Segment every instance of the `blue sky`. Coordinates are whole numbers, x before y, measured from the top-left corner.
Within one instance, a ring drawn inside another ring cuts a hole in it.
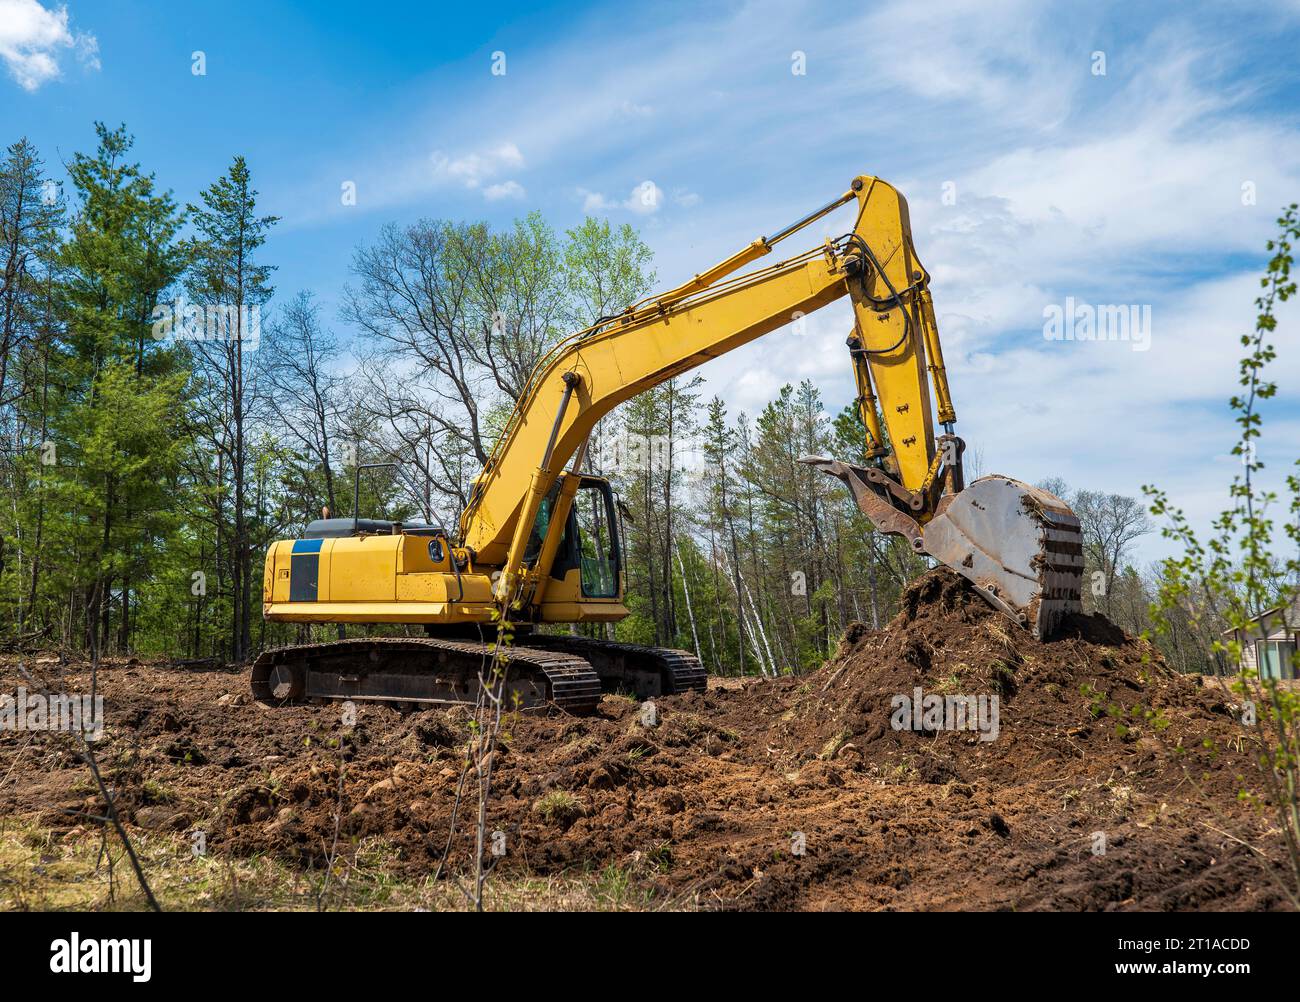
[[[879,174],[909,196],[918,252],[928,265],[962,432],[987,471],[1135,494],[1146,481],[1162,484],[1202,522],[1223,503],[1233,429],[1224,403],[1235,387],[1236,335],[1249,329],[1264,245],[1281,204],[1300,199],[1300,3],[912,3],[557,4],[526,9],[484,4],[240,3],[0,0],[0,140],[30,136],[57,175],[72,152],[93,147],[93,121],[125,122],[137,138],[137,158],[185,202],[241,153],[249,160],[266,210],[284,217],[265,250],[282,297],[310,288],[330,312],[337,306],[353,248],[385,223],[428,216],[506,221],[536,208],[562,227],[590,212],[637,225],[654,250],[661,285],[673,284],[840,193],[855,173]],[[812,377],[835,410],[853,393],[844,348],[848,309],[830,308],[810,318],[802,337],[787,329],[709,365],[702,372],[733,409],[754,412],[786,381]],[[1151,345],[1045,341],[1043,309],[1066,301],[1151,306]],[[1286,309],[1276,374],[1284,382],[1261,453],[1275,478],[1294,460],[1300,415],[1286,391],[1300,371],[1289,337],[1300,317]],[[807,242],[845,230],[843,217],[831,217]],[[342,205],[341,184],[355,182],[357,205]],[[191,73],[195,50],[206,56],[206,75]],[[495,52],[505,53],[505,75],[492,74]],[[653,205],[631,196],[650,181]],[[1142,555],[1166,552],[1153,536]]]

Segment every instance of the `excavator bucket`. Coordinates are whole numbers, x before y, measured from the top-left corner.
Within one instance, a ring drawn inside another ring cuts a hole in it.
[[[1049,637],[1064,616],[1080,611],[1083,567],[1081,523],[1065,503],[1048,492],[999,474],[980,478],[954,496],[923,529],[925,551],[972,581],[992,604],[1030,628],[1038,638]]]
[[[1042,639],[1048,637],[1067,614],[1082,611],[1081,594],[1083,570],[1082,539],[1079,520],[1062,500],[1046,491],[1002,475],[983,476],[959,492],[940,499],[935,516],[924,526],[886,499],[867,468],[818,457],[804,457],[800,460],[846,482],[860,508],[881,531],[906,536],[917,552],[930,555],[970,580],[989,603]]]

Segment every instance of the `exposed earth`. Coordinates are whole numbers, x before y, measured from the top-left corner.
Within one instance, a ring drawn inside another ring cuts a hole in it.
[[[1272,813],[1237,796],[1260,785],[1224,689],[1168,670],[1155,649],[1096,616],[1072,618],[1058,638],[1042,644],[993,612],[963,579],[939,569],[913,584],[898,617],[881,631],[852,626],[835,657],[816,673],[775,679],[716,680],[707,693],[659,699],[657,726],[643,726],[640,706],[625,697],[605,696],[597,716],[529,715],[511,719],[497,766],[488,828],[505,833],[496,876],[574,874],[617,866],[651,907],[770,909],[1258,910],[1289,907],[1274,876],[1247,844],[1282,859]],[[419,881],[433,874],[443,856],[463,761],[467,717],[462,711],[403,712],[359,703],[355,726],[345,728],[340,704],[268,708],[248,701],[246,670],[118,660],[100,666],[108,729],[94,748],[130,832],[143,840],[203,831],[208,853],[220,858],[267,857],[306,874],[323,872],[328,862],[382,842],[394,877]],[[40,826],[54,841],[96,831],[104,806],[69,735],[0,731],[0,819]],[[934,721],[905,715],[904,730],[891,725],[895,695],[912,697],[919,686],[924,694],[998,697],[997,731],[932,729]],[[56,691],[79,692],[90,686],[88,666],[33,654],[22,662]],[[448,869],[462,873],[473,859],[472,803],[451,848]],[[30,687],[12,656],[0,660],[0,694]]]

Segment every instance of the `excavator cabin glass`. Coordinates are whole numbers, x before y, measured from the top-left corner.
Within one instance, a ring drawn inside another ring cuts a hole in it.
[[[577,530],[576,547],[578,551],[583,595],[590,598],[615,598],[618,590],[619,559],[613,502],[608,482],[583,482],[575,497],[569,528]]]
[[[572,504],[551,571],[552,578],[562,580],[574,568],[579,569],[582,593],[585,598],[610,599],[619,597],[621,557],[613,496],[608,482],[602,478],[583,477]],[[531,566],[539,557],[551,520],[558,494],[558,484],[541,501],[524,556],[524,564]]]

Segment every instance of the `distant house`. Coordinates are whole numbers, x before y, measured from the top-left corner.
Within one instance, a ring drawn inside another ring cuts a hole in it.
[[[1268,610],[1251,621],[1251,626],[1243,630],[1224,630],[1224,640],[1235,639],[1242,645],[1242,668],[1258,669],[1261,678],[1293,679],[1297,677],[1294,660],[1297,642],[1296,636],[1300,625],[1300,596],[1290,603]]]

